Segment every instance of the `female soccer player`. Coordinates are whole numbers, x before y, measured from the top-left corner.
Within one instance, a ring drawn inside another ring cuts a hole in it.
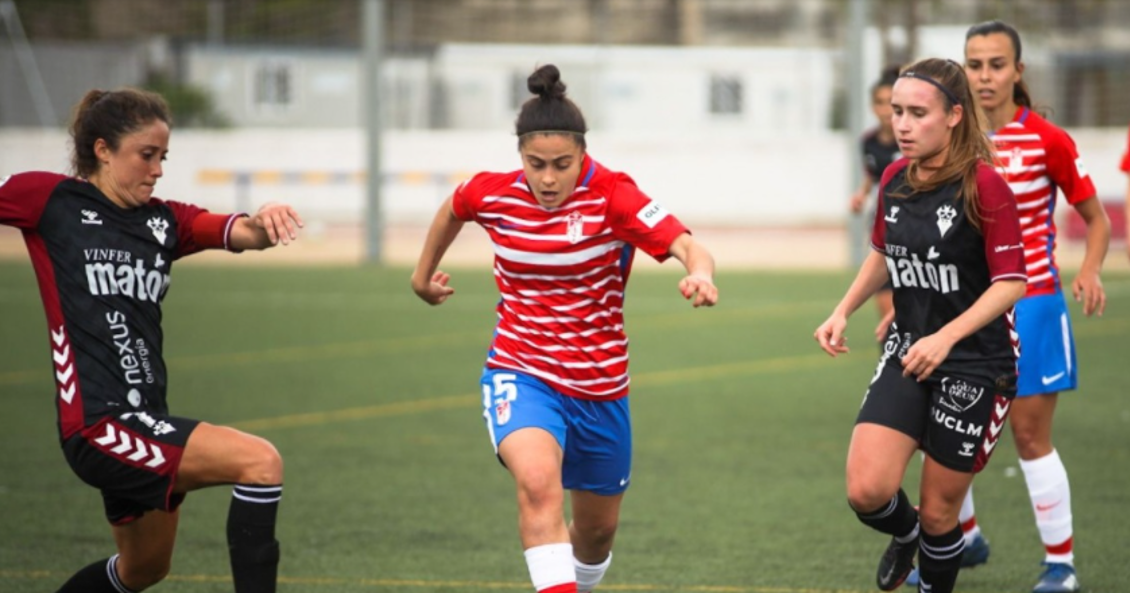
[[[440,305],[454,293],[448,274],[436,270],[443,255],[467,221],[475,221],[488,232],[495,252],[494,275],[502,297],[497,307],[499,319],[481,380],[483,414],[496,454],[514,478],[517,489],[520,537],[533,586],[541,593],[571,593],[595,589],[609,566],[621,502],[631,476],[631,433],[628,409],[628,355],[623,323],[624,294],[635,248],[661,261],[673,255],[688,271],[677,287],[695,307],[715,305],[719,294],[713,283],[713,258],[674,216],[639,190],[627,175],[606,169],[586,154],[586,125],[580,109],[567,97],[557,67],[546,64],[529,76],[528,89],[537,96],[523,104],[515,126],[523,169],[507,173],[480,173],[461,185],[437,212],[411,280],[414,292],[429,304]],[[571,491],[572,521],[568,526],[563,517],[565,489]]]
[[[1022,345],[1017,396],[1010,422],[1042,542],[1046,551],[1043,573],[1039,576],[1033,593],[1054,593],[1080,591],[1073,564],[1073,531],[1068,473],[1051,440],[1053,417],[1060,391],[1074,390],[1077,385],[1077,365],[1070,320],[1054,254],[1056,235],[1054,216],[1058,188],[1086,222],[1086,248],[1082,266],[1071,285],[1074,298],[1083,302],[1084,315],[1102,314],[1107,298],[1099,275],[1109,244],[1110,223],[1070,136],[1032,110],[1032,102],[1022,76],[1024,70],[1019,33],[1011,26],[996,20],[972,26],[967,32],[965,50],[965,72],[987,117],[987,130],[995,148],[997,171],[1011,186],[1018,201],[1028,279],[1026,297],[1017,304],[1017,327]],[[968,494],[960,517],[969,547],[976,552],[967,559],[967,564],[984,562],[988,557],[988,546],[975,519],[972,492]]]
[[[899,74],[899,67],[893,66],[885,69],[878,80],[871,88],[871,105],[878,125],[863,136],[861,143],[865,172],[860,186],[851,197],[850,208],[853,213],[861,213],[879,182],[886,167],[901,156],[898,147],[891,124],[891,108],[890,104],[892,88]],[[876,341],[881,343],[884,338],[893,313],[892,290],[890,284],[886,282],[874,296],[880,319],[875,331]]]
[[[233,429],[170,415],[166,400],[167,372],[162,355],[161,302],[168,291],[173,261],[205,249],[263,249],[295,239],[295,228],[303,223],[287,205],[265,205],[254,215],[215,215],[191,205],[151,197],[168,151],[171,118],[164,99],[149,92],[125,89],[114,91],[89,91],[76,108],[71,129],[75,177],[39,172],[20,173],[0,180],[0,223],[22,228],[44,303],[55,370],[58,424],[64,455],[72,470],[84,481],[101,492],[118,553],[84,567],[59,589],[60,593],[127,593],[146,589],[162,580],[169,571],[181,504],[189,491],[215,485],[235,484],[226,526],[235,592],[274,592],[279,552],[274,530],[282,486],[282,460],[270,442]]]
[[[1023,295],[1025,275],[1016,203],[1006,183],[988,166],[993,150],[979,128],[979,112],[961,67],[951,60],[927,59],[909,66],[899,77],[892,92],[893,126],[903,157],[887,169],[880,184],[880,199],[872,236],[873,250],[839,305],[814,334],[822,349],[833,356],[849,352],[843,339],[848,317],[886,280],[893,282],[895,314],[878,366],[859,413],[848,451],[847,490],[849,503],[863,523],[893,537],[879,564],[877,584],[885,592],[899,587],[912,570],[915,553],[920,551],[921,591],[953,592],[965,542],[956,516],[969,485],[991,456],[1014,394],[1017,352],[1012,327],[1012,305]],[[926,453],[917,512],[900,487],[908,462],[919,447]]]

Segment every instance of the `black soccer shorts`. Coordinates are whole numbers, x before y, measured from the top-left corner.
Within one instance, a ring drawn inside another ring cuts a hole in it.
[[[62,443],[64,454],[73,471],[85,482],[102,492],[107,519],[114,525],[124,524],[139,518],[149,510],[174,511],[184,499],[184,495],[172,492],[182,455],[189,437],[200,421],[150,412],[136,411],[116,416],[107,416]]]
[[[947,468],[968,473],[978,473],[986,465],[999,440],[1016,391],[1016,374],[1006,374],[995,380],[975,376],[940,375],[936,372],[925,381],[919,383],[914,376],[902,377],[903,368],[896,357],[883,356],[857,417],[856,423],[874,423],[900,431],[917,440],[925,453]]]

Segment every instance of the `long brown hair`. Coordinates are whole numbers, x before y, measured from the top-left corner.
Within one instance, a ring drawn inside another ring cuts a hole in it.
[[[973,95],[962,66],[951,60],[928,58],[914,63],[903,70],[901,77],[928,78],[936,83],[938,95],[944,105],[947,114],[953,112],[955,105],[960,104],[963,110],[963,118],[953,129],[945,162],[926,181],[918,180],[919,160],[910,160],[905,177],[909,191],[903,194],[891,192],[892,197],[904,198],[916,193],[930,191],[960,178],[961,182],[957,198],[963,200],[967,219],[979,230],[982,218],[977,187],[978,169],[982,163],[990,164],[995,161],[995,149],[986,135],[981,130],[985,115]]]

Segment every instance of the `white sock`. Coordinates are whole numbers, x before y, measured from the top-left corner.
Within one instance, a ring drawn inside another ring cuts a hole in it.
[[[1020,465],[1026,479],[1038,530],[1046,551],[1046,562],[1073,564],[1073,533],[1069,483],[1066,470],[1057,452],[1053,450],[1049,455],[1030,461],[1021,460]]]
[[[585,564],[574,558],[574,566],[576,574],[578,593],[589,593],[595,589],[600,583],[612,560],[611,551],[608,557],[601,563],[594,565]]]
[[[965,542],[967,546],[971,545],[975,538],[981,534],[981,530],[976,521],[974,506],[972,484],[967,492],[959,513],[959,521],[961,525]]]
[[[576,583],[576,576],[573,561],[572,545],[567,543],[537,546],[527,549],[524,553],[532,582],[536,591],[545,591],[555,587]]]

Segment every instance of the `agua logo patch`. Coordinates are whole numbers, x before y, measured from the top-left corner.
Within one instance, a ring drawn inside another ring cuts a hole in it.
[[[942,377],[941,388],[945,396],[939,400],[939,404],[957,413],[965,412],[974,406],[986,392],[984,388],[971,385],[961,379],[955,380],[950,377]]]

